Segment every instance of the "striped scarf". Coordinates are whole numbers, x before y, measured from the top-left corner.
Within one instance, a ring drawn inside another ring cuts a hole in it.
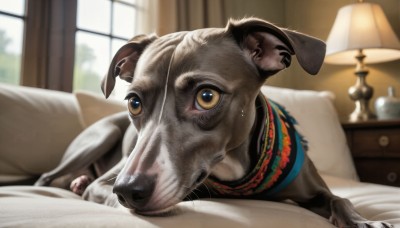
[[[216,178],[211,176],[205,181],[205,185],[214,193],[218,196],[235,197],[242,197],[261,196],[269,197],[278,192],[286,187],[296,178],[300,171],[303,164],[305,155],[302,138],[297,132],[294,127],[296,123],[294,119],[286,111],[283,107],[278,104],[266,99],[262,94],[257,99],[257,107],[261,106],[263,108],[262,123],[264,127],[261,127],[257,140],[257,151],[259,159],[255,166],[246,176],[239,180],[235,181],[221,181]]]

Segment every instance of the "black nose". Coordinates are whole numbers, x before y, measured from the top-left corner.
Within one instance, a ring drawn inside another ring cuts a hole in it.
[[[113,192],[117,195],[119,202],[124,206],[128,208],[135,209],[143,209],[148,202],[154,190],[156,177],[143,174],[137,174],[133,175],[127,175],[119,177],[116,181],[113,188]]]

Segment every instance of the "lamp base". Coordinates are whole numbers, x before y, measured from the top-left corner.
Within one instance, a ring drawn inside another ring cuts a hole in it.
[[[362,121],[366,121],[376,119],[376,115],[369,111],[367,112],[361,112],[358,110],[354,110],[349,116],[349,121],[354,122]]]
[[[361,50],[359,50],[357,56],[356,55],[357,63],[355,73],[357,80],[355,85],[349,88],[349,95],[351,99],[355,102],[355,110],[351,113],[349,117],[349,121],[355,122],[356,121],[364,121],[377,118],[370,110],[369,107],[369,101],[373,94],[373,88],[366,83],[366,77],[369,72],[365,66],[363,60],[365,56]]]
[[[373,88],[366,83],[365,78],[369,71],[365,71],[361,72],[359,71],[355,73],[358,76],[356,85],[353,86],[349,88],[349,95],[351,99],[355,102],[355,108],[353,112],[349,115],[349,121],[353,122],[360,121],[365,121],[373,119],[377,118],[376,117],[369,108],[369,102],[373,94]]]

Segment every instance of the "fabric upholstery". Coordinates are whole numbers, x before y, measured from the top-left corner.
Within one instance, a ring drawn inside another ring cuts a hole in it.
[[[298,122],[297,128],[308,143],[309,148],[307,153],[319,171],[323,173],[344,178],[349,178],[355,180],[359,180],[357,175],[343,129],[341,127],[340,122],[332,101],[334,95],[329,92],[323,92],[287,89],[268,86],[264,86],[261,91],[269,98],[277,102],[286,108],[289,112]]]
[[[85,128],[104,117],[122,111],[126,111],[126,106],[124,102],[110,99],[106,100],[103,96],[89,92],[83,91],[79,91],[74,94],[78,102],[80,114],[80,119],[81,123]]]
[[[58,164],[61,157],[67,147],[70,143],[82,129],[82,127],[79,122],[77,105],[74,97],[67,93],[32,88],[12,86],[3,84],[0,84],[0,179],[0,183],[16,181],[32,178],[52,169]]]
[[[26,227],[128,227],[153,228],[157,227],[170,228],[182,227],[201,228],[220,228],[224,227],[237,228],[250,227],[325,228],[333,227],[327,220],[309,211],[299,207],[280,203],[251,200],[207,199],[179,203],[174,215],[163,217],[147,217],[129,213],[129,211],[123,208],[116,209],[98,204],[81,200],[72,193],[61,189],[41,187],[19,187],[13,186],[0,188],[0,226],[11,227],[21,226]]]
[[[323,177],[333,193],[339,196],[349,199],[353,204],[359,213],[371,220],[380,221],[386,221],[392,224],[397,228],[400,227],[400,188],[375,184],[365,183],[357,181],[335,177],[333,176],[324,175]]]
[[[212,228],[229,227],[233,228],[249,227],[318,228],[333,227],[327,220],[305,209],[288,204],[266,201],[254,200],[204,199],[179,203],[174,215],[163,217],[148,217],[132,214],[124,208],[113,208],[82,200],[76,195],[71,192],[56,188],[21,186],[0,187],[0,225],[7,227],[128,227],[150,228],[161,227],[187,227],[198,228],[207,227]],[[322,176],[334,193],[344,197],[348,197],[363,216],[373,220],[384,220],[400,227],[400,192],[399,188],[362,183],[351,180],[326,175]]]

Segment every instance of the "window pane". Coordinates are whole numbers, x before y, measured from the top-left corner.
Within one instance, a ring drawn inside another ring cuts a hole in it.
[[[100,83],[102,78],[107,73],[108,67],[110,63],[110,41],[108,37],[106,37],[89,33],[80,31],[76,33],[75,59],[74,72],[74,83],[73,90],[87,90],[98,93],[101,93]]]
[[[0,0],[0,10],[3,11],[21,16],[23,16],[25,13],[24,8],[25,10],[25,0]]]
[[[0,15],[0,82],[3,82],[13,84],[19,84],[20,73],[21,63],[21,59],[23,35],[23,28],[24,24],[22,19],[9,17],[9,16]]]
[[[123,100],[126,96],[128,94],[126,94],[128,87],[130,83],[126,82],[127,81],[121,80],[118,76],[117,78],[113,94],[112,93],[113,98],[117,99],[118,100]],[[128,42],[118,39],[113,39],[112,42],[112,58],[120,48]]]
[[[133,37],[134,33],[135,22],[136,14],[135,16],[136,9],[133,7],[118,3],[114,3],[113,24],[113,35],[126,38],[129,39]]]
[[[107,0],[78,0],[77,24],[78,28],[109,34],[111,26],[110,27],[111,17],[111,1]]]
[[[118,39],[112,39],[112,58],[120,48],[127,43],[127,41]]]

